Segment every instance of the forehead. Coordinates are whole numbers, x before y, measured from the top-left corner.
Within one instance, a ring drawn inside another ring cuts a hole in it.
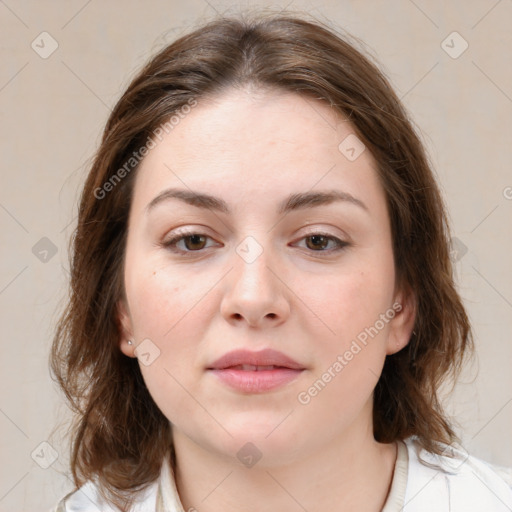
[[[274,159],[281,153],[283,158],[293,156],[297,159],[306,156],[310,158],[317,157],[327,149],[336,150],[339,137],[348,131],[353,132],[353,128],[347,120],[323,102],[302,95],[275,90],[255,92],[243,89],[225,91],[222,95],[200,99],[197,107],[191,110],[173,131],[175,143],[188,142],[179,150],[179,157],[186,158],[221,156],[217,150],[222,149],[222,156],[237,156],[241,158],[245,153],[258,154],[258,161],[264,161],[269,157]],[[271,150],[279,146],[279,154]],[[266,148],[268,152],[261,153],[261,148]]]
[[[230,90],[221,95],[200,99],[188,113],[181,116],[179,121],[169,133],[165,134],[144,159],[137,173],[134,202],[147,201],[166,187],[183,187],[223,195],[236,194],[235,199],[254,198],[259,194],[288,194],[295,191],[340,186],[353,195],[360,194],[363,188],[379,189],[375,162],[370,152],[364,149],[356,159],[347,158],[345,141],[357,142],[354,129],[350,122],[324,102],[298,94],[273,90],[268,91]],[[355,148],[359,154],[364,144]]]

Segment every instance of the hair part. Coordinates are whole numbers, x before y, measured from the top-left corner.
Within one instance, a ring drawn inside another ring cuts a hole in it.
[[[414,294],[416,306],[415,330],[408,345],[398,353],[388,356],[374,393],[374,434],[376,441],[391,442],[415,435],[425,449],[439,454],[439,442],[449,443],[457,439],[441,408],[437,392],[442,381],[459,373],[465,353],[473,346],[468,318],[455,287],[449,253],[449,232],[445,207],[422,145],[405,110],[383,74],[359,50],[318,22],[312,22],[287,14],[218,18],[182,37],[156,54],[133,80],[110,114],[100,145],[82,191],[77,226],[71,241],[71,289],[69,301],[56,329],[51,356],[51,370],[77,416],[72,439],[71,469],[76,487],[94,478],[105,496],[122,510],[129,508],[134,491],[141,490],[158,477],[164,454],[172,453],[170,423],[154,403],[144,383],[137,360],[124,356],[119,348],[120,334],[116,305],[124,294],[124,261],[129,211],[138,161],[119,180],[112,179],[153,136],[155,131],[189,102],[206,100],[230,89],[250,88],[256,92],[268,89],[291,92],[321,101],[348,119],[377,162],[379,178],[385,192],[390,219],[398,284]],[[98,198],[98,190],[110,181],[114,189]]]

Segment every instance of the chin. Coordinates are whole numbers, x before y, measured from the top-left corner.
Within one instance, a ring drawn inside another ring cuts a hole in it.
[[[271,467],[294,461],[298,448],[302,443],[297,434],[297,429],[291,429],[291,424],[287,424],[291,417],[286,418],[287,414],[281,414],[277,422],[274,414],[265,416],[256,412],[251,415],[245,414],[243,419],[238,418],[235,422],[222,422],[233,437],[228,435],[224,436],[224,441],[219,448],[226,455],[235,457],[240,462],[248,467],[252,464],[258,464],[258,467]],[[258,459],[256,463],[253,462]]]

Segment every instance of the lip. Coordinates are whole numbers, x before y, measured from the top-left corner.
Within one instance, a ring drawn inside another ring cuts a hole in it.
[[[296,379],[307,368],[279,351],[268,349],[257,352],[253,352],[246,350],[235,350],[224,355],[209,366],[207,370],[217,377],[225,384],[234,389],[247,393],[261,393],[278,388]],[[246,365],[260,367],[275,367],[272,369],[267,368],[261,369],[241,369],[240,365]]]
[[[304,366],[281,352],[271,349],[266,349],[256,352],[247,350],[239,349],[227,353],[209,365],[208,369],[220,370],[240,365],[267,366],[276,366],[296,370],[305,370]]]

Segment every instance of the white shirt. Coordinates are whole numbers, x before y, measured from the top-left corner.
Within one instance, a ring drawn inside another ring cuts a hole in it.
[[[382,512],[512,512],[512,471],[496,468],[476,458],[447,446],[445,451],[446,455],[436,455],[421,449],[413,437],[398,443],[398,452],[391,487]],[[185,512],[180,500],[172,470],[166,457],[162,466],[160,477],[139,495],[130,512]],[[104,502],[94,482],[87,482],[84,486],[62,499],[54,512],[118,512],[115,508]]]

